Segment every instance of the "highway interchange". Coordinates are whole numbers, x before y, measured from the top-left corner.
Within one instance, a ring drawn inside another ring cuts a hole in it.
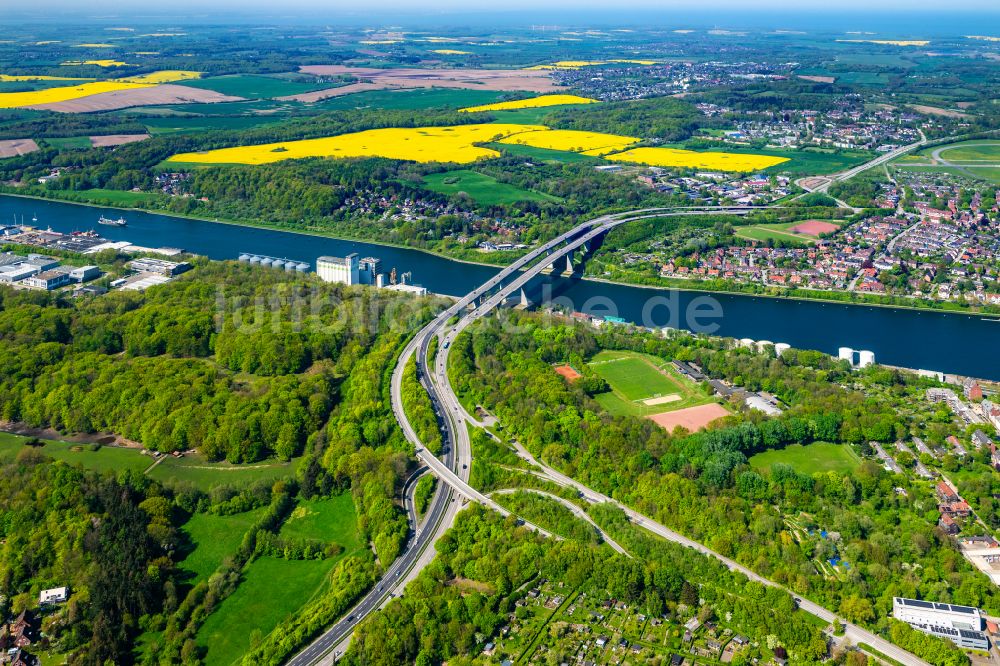
[[[403,554],[390,565],[379,582],[349,613],[288,662],[289,666],[307,666],[333,663],[346,648],[356,626],[372,612],[403,593],[405,586],[433,559],[433,543],[453,525],[455,517],[466,501],[476,501],[507,516],[510,512],[468,484],[472,460],[471,442],[468,428],[481,425],[461,404],[448,379],[447,360],[452,342],[467,326],[492,312],[535,277],[604,234],[625,222],[656,217],[713,213],[745,214],[754,210],[746,207],[712,208],[646,209],[601,216],[583,223],[525,255],[443,311],[411,339],[396,362],[391,383],[392,410],[408,441],[412,443],[420,462],[441,481],[422,522],[419,526],[408,492],[403,495],[413,532]],[[755,572],[677,533],[617,501],[583,485],[536,460],[521,445],[516,445],[519,455],[533,465],[536,474],[562,486],[572,487],[589,503],[611,502],[623,510],[633,523],[661,537],[696,550],[763,584],[782,587]],[[403,371],[411,359],[415,359],[418,375],[438,415],[443,442],[441,458],[426,449],[406,415],[402,402]],[[875,634],[857,626],[845,623],[845,638],[855,643],[863,642],[905,666],[927,666],[925,662]],[[807,599],[796,597],[800,608],[832,624],[836,614]],[[428,353],[433,339],[439,340],[433,368],[428,367]],[[528,527],[546,535],[553,536],[541,528],[521,520]],[[883,155],[865,167],[882,164]]]

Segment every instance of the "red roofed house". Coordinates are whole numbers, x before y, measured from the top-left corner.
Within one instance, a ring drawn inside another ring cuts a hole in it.
[[[949,502],[958,501],[962,499],[959,496],[948,484],[941,480],[936,487],[936,491],[940,499]]]

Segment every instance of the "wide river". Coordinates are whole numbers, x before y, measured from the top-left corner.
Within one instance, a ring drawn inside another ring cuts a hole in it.
[[[628,321],[651,325],[690,328],[699,323],[718,335],[786,343],[798,348],[813,349],[836,355],[840,347],[872,351],[879,363],[1000,380],[1000,322],[970,315],[747,296],[652,289],[585,280],[548,277],[537,282],[527,296],[537,303],[547,291],[559,302],[580,311],[620,317]],[[94,229],[104,237],[148,247],[177,247],[218,260],[235,259],[242,251],[309,262],[313,267],[319,255],[343,256],[352,252],[381,258],[383,270],[412,271],[413,281],[437,293],[458,296],[467,293],[493,275],[499,269],[455,261],[416,250],[131,211],[122,211],[0,195],[0,224],[38,216],[37,226],[63,232]],[[116,218],[124,214],[129,224],[124,228],[95,225],[101,213]],[[702,312],[699,320],[688,316]]]

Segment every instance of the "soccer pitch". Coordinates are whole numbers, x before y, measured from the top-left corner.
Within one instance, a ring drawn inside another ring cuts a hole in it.
[[[643,416],[665,412],[710,402],[710,398],[699,390],[697,386],[676,373],[666,361],[653,356],[625,351],[601,351],[587,365],[607,381],[612,390],[594,397],[609,413]]]

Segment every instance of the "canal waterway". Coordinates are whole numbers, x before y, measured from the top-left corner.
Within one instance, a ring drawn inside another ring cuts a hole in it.
[[[1000,322],[974,315],[727,294],[664,290],[552,276],[536,281],[527,294],[535,303],[548,294],[563,305],[594,314],[611,315],[639,324],[688,328],[697,324],[719,335],[779,342],[836,355],[839,347],[873,351],[879,363],[1000,380]],[[342,256],[353,252],[382,259],[382,271],[412,272],[413,282],[435,293],[457,296],[467,293],[500,270],[493,267],[456,261],[418,250],[133,211],[123,211],[66,203],[0,195],[0,225],[37,217],[37,226],[63,232],[94,230],[110,240],[127,241],[145,247],[176,247],[217,260],[234,259],[246,252],[309,262],[313,266],[320,255]],[[125,215],[129,226],[120,228],[96,225],[101,214],[114,218]]]

